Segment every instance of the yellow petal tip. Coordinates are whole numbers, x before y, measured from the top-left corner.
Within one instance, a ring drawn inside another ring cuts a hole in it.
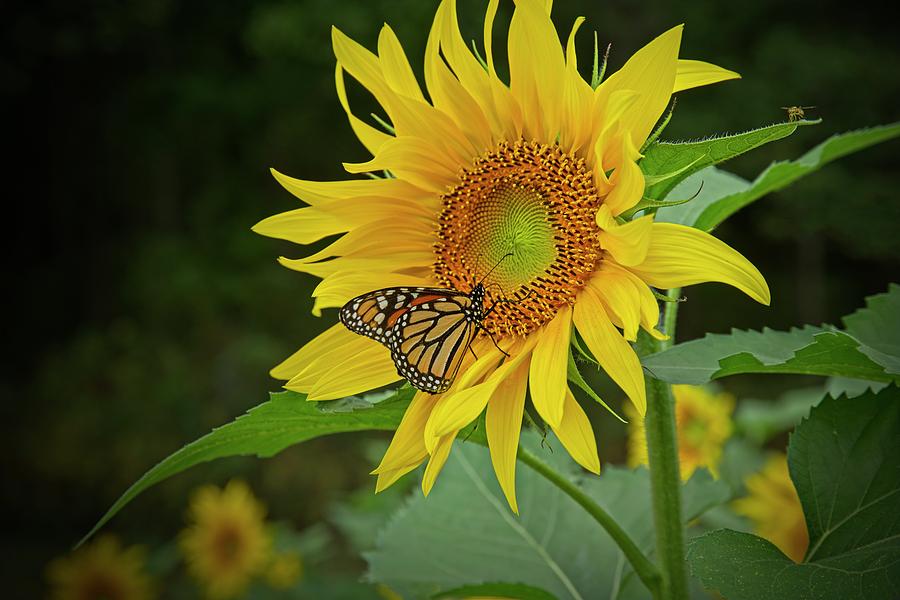
[[[562,421],[563,415],[561,410],[557,413],[547,414],[546,416],[542,415],[540,416],[551,429],[555,429],[560,427]]]

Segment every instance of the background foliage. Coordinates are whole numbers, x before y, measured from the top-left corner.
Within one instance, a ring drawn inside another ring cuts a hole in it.
[[[372,48],[382,21],[390,21],[417,65],[435,3],[412,0],[337,3],[320,0],[216,3],[137,0],[115,3],[94,0],[76,4],[52,1],[11,5],[3,22],[0,85],[14,159],[7,167],[6,277],[8,304],[2,366],[4,472],[15,493],[3,494],[4,536],[0,544],[6,589],[15,595],[38,595],[45,561],[66,551],[126,487],[161,457],[240,414],[279,386],[265,376],[268,368],[335,319],[310,316],[312,279],[278,268],[273,257],[296,252],[287,245],[255,237],[248,228],[262,217],[297,206],[268,175],[269,165],[299,178],[341,178],[340,162],[365,159],[335,99],[329,37],[332,23]],[[727,168],[751,180],[773,160],[793,159],[832,133],[895,120],[900,81],[895,69],[900,49],[877,11],[848,11],[819,3],[766,0],[739,7],[709,2],[682,5],[618,0],[599,3],[558,2],[554,12],[563,32],[582,13],[603,43],[613,40],[612,69],[646,41],[675,23],[687,22],[682,56],[710,60],[743,73],[744,80],[683,94],[665,139],[688,139],[726,131],[741,131],[783,119],[782,105],[813,105],[824,122],[727,164]],[[723,224],[716,233],[757,264],[773,288],[773,307],[757,307],[726,286],[689,288],[680,323],[680,340],[741,329],[838,322],[900,271],[900,204],[896,200],[897,146],[888,144],[830,165],[814,176],[769,197]],[[234,473],[248,478],[276,516],[301,528],[326,518],[333,502],[370,483],[366,440],[374,435],[324,438],[290,450],[268,462],[231,459],[193,470],[149,492],[115,520],[112,527],[130,541],[152,542],[169,537],[180,527],[187,490],[200,481],[222,481]],[[795,380],[746,376],[723,381],[736,394],[770,401]],[[597,411],[603,460],[622,463],[624,426]],[[480,1],[460,1],[465,35],[476,37],[483,12]],[[337,548],[334,568],[350,574],[361,571],[359,560]],[[587,34],[580,51],[591,51]]]

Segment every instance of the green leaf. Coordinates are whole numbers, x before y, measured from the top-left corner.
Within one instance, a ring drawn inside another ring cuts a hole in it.
[[[900,374],[900,284],[890,284],[887,293],[871,296],[866,299],[866,307],[842,319],[848,333],[861,342],[860,350],[874,361],[884,366],[889,373]]]
[[[791,437],[788,454],[790,471],[806,517],[810,545],[805,562],[829,561],[859,549],[870,567],[885,563],[878,558],[891,550],[894,561],[900,563],[900,522],[896,511],[900,495],[900,388],[891,386],[876,394],[871,393],[849,400],[845,397],[827,398],[811,410],[809,418],[803,421]]]
[[[662,352],[641,358],[643,363],[653,376],[671,383],[701,384],[724,376],[751,373],[776,373],[836,376],[882,382],[900,381],[900,357],[894,352],[900,352],[896,341],[900,336],[900,286],[891,284],[888,293],[868,298],[869,307],[845,318],[848,328],[845,333],[832,327],[806,327],[783,332],[765,329],[761,332],[733,330],[731,334],[709,334],[701,339],[678,344]]]
[[[360,554],[375,547],[378,532],[409,491],[412,483],[411,478],[407,478],[376,494],[372,493],[372,486],[365,486],[357,491],[346,501],[332,503],[328,511],[328,521],[341,533],[355,553]],[[385,453],[386,445],[381,450],[379,457]]]
[[[836,375],[876,381],[889,381],[897,379],[858,350],[859,342],[841,332],[808,327],[782,332],[766,329],[761,332],[733,330],[731,334],[709,334],[702,339],[678,344],[665,351],[643,358],[643,364],[654,377],[671,383],[699,385],[729,375],[752,373],[772,373],[832,376]]]
[[[654,218],[654,222],[667,222],[695,226],[708,207],[725,198],[731,197],[748,189],[752,183],[741,177],[713,166],[709,166],[691,175],[675,186],[669,195],[678,198],[696,196],[689,202],[675,206],[658,208]]]
[[[522,584],[498,583],[487,583],[478,585],[464,586],[438,593],[431,597],[435,599],[460,599],[477,597],[478,598],[506,598],[518,600],[557,600],[555,596],[541,589]]]
[[[784,188],[801,178],[816,171],[834,160],[896,137],[900,135],[900,122],[888,125],[853,131],[833,136],[813,148],[795,161],[774,162],[751,183],[731,174],[710,167],[694,174],[680,183],[673,191],[673,195],[686,197],[692,194],[703,184],[703,190],[699,196],[687,204],[659,209],[656,220],[683,224],[710,231],[735,212],[766,195]]]
[[[708,589],[715,589],[730,600],[765,598],[775,600],[896,598],[900,589],[900,525],[896,509],[900,493],[900,443],[900,389],[892,386],[876,394],[870,392],[856,399],[828,397],[814,408],[792,436],[789,451],[790,474],[800,498],[809,532],[810,546],[804,561],[797,565],[769,542],[753,535],[727,530],[718,530],[690,541],[688,556],[692,571]]]
[[[307,401],[304,395],[286,391],[270,394],[270,400],[251,409],[244,415],[180,449],[149,470],[120,497],[80,543],[89,538],[136,496],[157,483],[198,464],[226,457],[245,455],[270,457],[292,445],[321,436],[335,433],[370,430],[395,430],[413,396],[413,391],[407,386],[386,397],[382,394],[374,397],[354,397],[320,403]]]
[[[690,175],[707,167],[722,162],[765,144],[791,135],[799,126],[818,124],[819,120],[811,121],[803,120],[794,122],[776,124],[743,133],[710,138],[698,141],[677,143],[661,142],[651,144],[644,153],[644,157],[640,162],[640,167],[646,178],[659,183],[648,186],[644,196],[654,199],[664,198],[676,185]]]
[[[469,444],[455,448],[429,497],[414,494],[407,505],[398,511],[382,533],[376,551],[366,555],[370,567],[369,578],[388,585],[406,597],[427,596],[449,588],[501,581],[515,582],[545,590],[562,600],[615,597],[632,572],[620,551],[602,528],[569,497],[521,462],[517,467],[517,493],[520,515],[512,514],[495,479],[487,449]],[[633,471],[610,467],[600,476],[578,480],[581,487],[616,519],[643,551],[652,552],[654,544],[649,477],[645,469]],[[685,521],[694,519],[708,508],[729,498],[728,486],[715,481],[704,471],[699,471],[684,487]],[[563,460],[559,451],[552,455],[539,447],[537,436],[523,436],[534,453],[555,461]],[[572,461],[565,459],[568,467],[574,470]]]
[[[862,380],[840,377],[831,377],[826,381],[825,388],[825,393],[834,397],[842,395],[852,398],[863,394],[870,390],[875,392],[879,391],[888,385],[887,383]]]

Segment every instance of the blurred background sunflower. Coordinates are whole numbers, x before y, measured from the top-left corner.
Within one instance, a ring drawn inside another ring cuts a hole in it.
[[[3,494],[4,535],[0,543],[5,590],[10,598],[46,595],[48,562],[66,553],[122,491],[160,458],[264,400],[279,385],[266,375],[270,366],[337,319],[311,317],[313,277],[287,276],[272,259],[289,248],[248,231],[262,217],[296,207],[267,172],[270,165],[301,178],[340,179],[340,162],[366,160],[335,97],[330,25],[373,48],[382,22],[389,21],[412,56],[421,56],[436,2],[389,0],[347,2],[274,0],[176,3],[163,0],[7,2],[1,37],[0,86],[8,120],[6,141],[16,153],[7,165],[6,300],[2,369],[4,472],[16,493]],[[895,120],[900,74],[882,66],[900,62],[900,47],[878,11],[847,11],[845,3],[765,0],[736,7],[720,3],[556,2],[553,20],[566,30],[577,15],[588,17],[583,32],[597,28],[601,44],[613,42],[609,68],[614,71],[643,43],[677,23],[686,22],[683,56],[705,58],[743,74],[743,80],[692,92],[689,102],[681,102],[665,137],[673,140],[747,129],[786,118],[780,106],[817,106],[807,113],[825,122],[729,163],[727,168],[752,179],[772,160],[794,158],[832,133]],[[900,206],[892,197],[900,160],[895,146],[884,145],[847,158],[734,216],[716,234],[750,253],[772,288],[772,308],[744,303],[740,314],[722,310],[740,294],[724,286],[697,286],[680,309],[679,339],[688,339],[709,331],[836,321],[862,304],[863,296],[884,291],[886,274],[900,272]],[[383,434],[331,437],[290,449],[272,460],[230,459],[200,467],[146,493],[111,524],[123,538],[150,548],[162,547],[179,531],[190,490],[198,484],[241,476],[264,499],[270,513],[300,530],[331,519],[334,505],[362,487],[371,495],[369,444]],[[722,384],[736,397],[770,401],[803,378],[730,378]],[[624,464],[627,456],[626,428],[588,407],[605,461]],[[344,533],[328,530],[329,570],[354,583],[364,568]],[[480,37],[483,1],[460,0],[461,27],[467,39]],[[375,103],[356,87],[347,89],[359,114],[367,114]],[[614,388],[599,378],[592,382],[615,409],[621,406]],[[766,447],[783,451],[786,435],[767,438]],[[590,35],[582,36],[579,55],[592,52]],[[512,3],[503,1],[498,19],[509,19]]]
[[[795,562],[801,562],[808,548],[809,538],[800,500],[789,475],[787,456],[782,453],[775,453],[769,457],[761,470],[750,475],[746,479],[747,495],[732,502],[735,512],[750,519],[754,533],[770,541]]]
[[[146,570],[146,549],[134,546],[125,548],[115,536],[105,534],[68,556],[57,558],[48,565],[47,576],[50,586],[50,599],[55,600],[149,600],[157,597],[152,581]]]
[[[703,467],[716,477],[725,444],[733,432],[732,414],[735,404],[735,398],[727,393],[714,393],[701,386],[675,385],[672,390],[676,401],[676,422],[681,478],[688,480],[697,468]],[[628,433],[628,449],[627,464],[631,467],[648,464],[647,443],[643,419],[631,405],[625,404],[625,412],[629,420]]]
[[[255,497],[244,482],[232,480],[222,489],[211,486],[203,486],[193,493],[188,512],[188,527],[179,534],[179,545],[186,561],[188,571],[203,587],[210,598],[223,599],[236,597],[244,592],[253,578],[261,574],[271,559],[272,534],[265,521],[265,508]],[[279,583],[287,578],[276,573],[275,578]],[[285,567],[278,567],[283,572]]]

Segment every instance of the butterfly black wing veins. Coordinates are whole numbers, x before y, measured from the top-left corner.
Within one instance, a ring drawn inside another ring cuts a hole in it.
[[[468,294],[451,289],[422,287],[397,287],[380,289],[356,297],[343,306],[340,312],[340,320],[351,331],[378,341],[388,348],[398,373],[418,389],[431,393],[440,393],[448,390],[458,371],[464,355],[472,342],[483,318],[484,287],[479,284]]]

